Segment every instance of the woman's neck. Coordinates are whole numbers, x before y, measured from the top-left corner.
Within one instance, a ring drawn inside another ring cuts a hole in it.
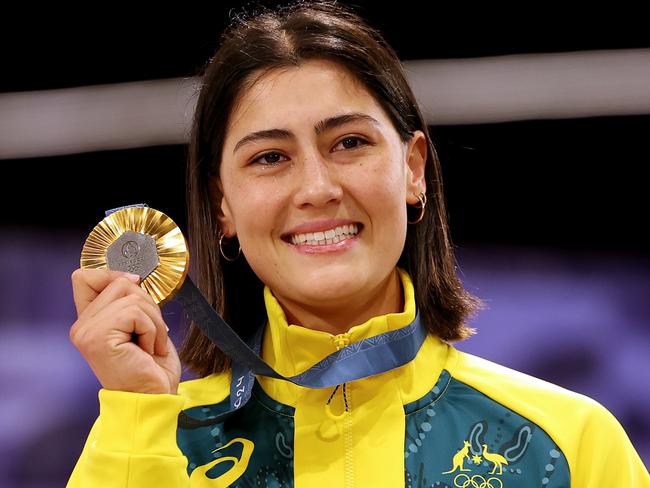
[[[373,317],[402,311],[404,306],[403,299],[403,291],[399,273],[396,268],[393,273],[364,299],[360,297],[351,298],[346,304],[336,304],[326,307],[312,307],[296,303],[289,300],[276,297],[284,310],[288,323],[302,326],[314,330],[324,331],[335,335],[347,332],[351,327],[364,323]]]

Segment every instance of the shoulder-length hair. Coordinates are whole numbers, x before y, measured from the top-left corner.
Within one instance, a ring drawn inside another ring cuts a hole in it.
[[[480,306],[480,301],[463,288],[456,274],[456,265],[448,229],[439,161],[428,133],[426,124],[407,81],[398,57],[378,32],[353,12],[332,2],[303,1],[288,6],[237,18],[224,33],[220,47],[202,70],[201,83],[190,140],[187,170],[187,200],[192,272],[199,287],[213,306],[242,337],[246,337],[266,322],[266,314],[262,291],[264,285],[254,273],[243,256],[233,262],[226,261],[219,253],[219,231],[217,217],[222,197],[218,180],[224,140],[231,111],[252,73],[299,65],[306,60],[321,59],[332,61],[344,67],[357,78],[387,113],[402,141],[408,141],[416,130],[424,131],[429,145],[425,173],[427,185],[427,204],[424,218],[417,224],[408,226],[405,246],[397,264],[409,273],[413,281],[417,306],[421,319],[431,333],[447,341],[464,339],[474,331],[464,323]],[[226,370],[229,366],[229,359],[192,323],[179,356],[188,367],[201,376]]]

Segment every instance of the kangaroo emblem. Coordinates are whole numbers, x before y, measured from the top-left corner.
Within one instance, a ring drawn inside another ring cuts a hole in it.
[[[469,469],[464,469],[464,459],[466,456],[469,460],[469,452],[470,444],[468,441],[464,441],[464,446],[453,456],[452,463],[453,464],[452,469],[441,474],[447,474],[455,472],[458,468],[461,472],[466,471],[472,471]]]
[[[494,474],[498,467],[499,472],[498,473],[500,476],[502,473],[502,465],[507,465],[508,461],[504,457],[500,455],[495,453],[491,453],[487,451],[487,445],[482,443],[483,451],[483,455],[484,459],[494,464],[493,469],[490,474]]]

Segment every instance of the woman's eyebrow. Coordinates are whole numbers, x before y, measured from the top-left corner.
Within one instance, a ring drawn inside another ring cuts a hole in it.
[[[247,135],[238,141],[234,147],[233,154],[241,147],[246,144],[260,140],[271,139],[288,139],[294,137],[294,135],[291,131],[284,129],[270,129],[266,130],[262,130],[251,133]]]
[[[379,126],[380,124],[376,119],[366,114],[358,112],[353,112],[333,116],[318,122],[315,126],[315,133],[318,135],[325,131],[330,130],[351,122],[369,122],[375,125]]]

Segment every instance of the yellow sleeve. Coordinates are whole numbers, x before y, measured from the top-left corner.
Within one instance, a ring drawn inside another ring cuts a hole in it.
[[[67,484],[67,488],[88,487],[117,488],[136,487],[176,488],[189,486],[189,478],[187,474],[187,459],[180,450],[176,441],[177,419],[184,405],[184,399],[181,395],[131,393],[101,389],[99,393],[100,414],[91,430],[81,455]]]
[[[600,404],[596,404],[584,425],[577,449],[577,461],[574,468],[575,472],[572,477],[577,487],[623,487],[650,488],[650,476],[639,456],[621,425],[613,415]]]

